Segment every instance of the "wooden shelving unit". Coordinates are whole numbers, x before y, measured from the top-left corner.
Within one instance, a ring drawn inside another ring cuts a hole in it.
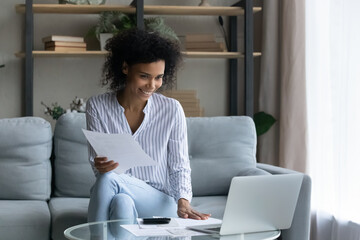
[[[32,51],[33,58],[34,57],[88,57],[105,56],[107,53],[107,51],[83,51],[73,52],[75,51],[70,52],[48,51]],[[189,58],[222,58],[227,59],[244,58],[244,54],[236,52],[192,52],[186,51],[188,52],[182,52],[183,56]],[[25,53],[23,52],[19,52],[15,54],[16,57],[23,58],[25,57]],[[256,57],[261,56],[261,52],[254,52],[253,56]]]
[[[75,5],[53,4],[33,4],[33,0],[25,0],[25,4],[19,4],[15,5],[16,13],[25,14],[25,52],[21,52],[14,54],[18,57],[25,59],[25,116],[33,116],[33,71],[34,66],[33,59],[36,57],[99,57],[107,55],[105,51],[60,52],[37,50],[33,49],[34,22],[33,20],[34,14],[98,14],[105,11],[120,11],[124,13],[132,13],[136,14],[138,24],[141,29],[144,15],[183,15],[216,16],[229,16],[229,35],[230,43],[229,52],[183,52],[183,55],[188,58],[219,58],[228,59],[229,63],[229,111],[230,115],[238,115],[238,99],[237,95],[238,83],[237,59],[244,58],[245,74],[245,114],[249,116],[253,116],[253,58],[262,55],[253,51],[253,14],[262,10],[258,7],[253,7],[253,0],[242,0],[232,6],[227,7],[221,6],[211,6],[207,7],[191,6],[176,6],[144,5],[144,0],[137,0],[137,7],[125,5]],[[237,51],[237,16],[243,16],[245,24],[244,34],[245,52],[243,53]]]
[[[244,15],[244,9],[240,7],[233,7],[211,6],[206,7],[192,6],[171,6],[153,5],[144,6],[144,14],[155,15],[210,15],[233,16]],[[53,4],[33,4],[33,13],[68,14],[98,14],[105,11],[120,11],[124,13],[135,13],[136,9],[132,6],[122,5],[75,5]],[[25,13],[25,4],[17,4],[15,7],[17,13]],[[257,7],[253,7],[253,13],[261,11],[261,8]]]
[[[150,5],[148,6],[144,6],[144,14],[155,15],[207,15],[211,16],[215,15],[230,16],[244,15],[244,9],[240,7],[207,6],[206,7],[192,6],[172,6]],[[136,10],[135,7],[126,5],[76,5],[54,4],[32,4],[33,13],[44,14],[98,14],[105,11],[120,11],[126,13],[130,13],[134,14]],[[33,57],[71,57],[75,56],[82,57],[89,57],[105,55],[107,53],[103,51],[60,52],[56,52],[36,50],[32,52]],[[185,57],[194,58],[218,58],[231,59],[244,57],[244,53],[234,52],[183,52]],[[15,7],[17,13],[25,14],[26,4],[17,4]],[[261,7],[253,7],[253,13],[261,11]],[[15,54],[18,57],[25,57],[25,53],[20,52]],[[254,57],[262,55],[260,53],[254,53]]]

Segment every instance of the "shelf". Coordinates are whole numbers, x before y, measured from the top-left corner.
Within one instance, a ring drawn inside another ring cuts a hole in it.
[[[244,51],[247,53],[246,58],[242,52],[182,52],[184,58],[223,59],[229,59],[229,111],[230,115],[238,115],[238,83],[239,79],[237,59],[243,58],[245,70],[244,72],[245,76],[244,80],[245,86],[244,90],[245,94],[245,114],[252,117],[253,101],[253,58],[261,55],[261,53],[253,53],[253,14],[261,11],[262,7],[253,7],[253,0],[244,0],[242,6],[211,6],[207,7],[193,6],[173,6],[151,5],[144,5],[144,0],[134,0],[139,7],[138,13],[135,6],[124,5],[120,4],[92,5],[77,5],[55,4],[35,4],[30,0],[25,0],[26,4],[32,4],[28,9],[25,4],[19,4],[15,5],[16,12],[22,14],[27,14],[25,18],[25,45],[26,53],[22,52],[14,54],[20,58],[24,58],[25,64],[25,88],[24,92],[25,108],[25,116],[33,116],[33,106],[34,58],[43,57],[47,58],[52,57],[64,58],[71,57],[95,57],[106,58],[107,51],[58,52],[41,50],[33,50],[34,30],[34,14],[98,14],[109,11],[118,11],[127,14],[136,14],[139,20],[143,20],[145,15],[161,15],[204,16],[234,16],[229,19],[229,34],[232,42],[236,42],[238,37],[237,16],[243,16],[245,25],[244,32]],[[230,50],[238,49],[234,47]]]
[[[135,13],[135,8],[131,6],[123,5],[83,5],[51,4],[33,4],[33,13],[49,13],[72,14],[95,14],[100,13],[104,11],[120,11],[124,13]],[[25,13],[25,4],[17,4],[15,7],[17,13]]]
[[[237,52],[182,52],[185,57],[192,58],[223,58],[227,59],[242,58],[244,57],[244,54]],[[261,53],[259,52],[254,52],[253,55],[255,57],[261,56]]]
[[[234,7],[212,6],[203,7],[195,6],[172,6],[150,5],[144,5],[144,14],[155,15],[212,15],[231,16],[244,15],[244,10],[240,7]],[[121,5],[77,5],[55,4],[33,4],[33,13],[48,13],[71,14],[96,14],[100,13],[104,11],[120,11],[124,13],[135,13],[135,9],[133,6]],[[25,4],[17,4],[15,7],[17,13],[25,13]],[[253,10],[254,13],[261,11],[261,7],[254,7]]]
[[[86,51],[70,52],[46,51],[42,51],[36,50],[38,51],[33,51],[33,57],[88,57],[105,56],[107,53],[107,51]],[[241,53],[237,52],[182,52],[183,56],[189,58],[222,58],[226,59],[241,58],[245,56]],[[22,58],[26,57],[24,52],[20,52],[15,54],[16,57]],[[261,53],[257,52],[255,52],[253,57],[261,56]]]
[[[100,56],[105,56],[107,52],[105,51],[76,51],[66,52],[52,51],[48,51],[37,50],[33,51],[33,57],[74,57],[79,56],[83,57]],[[25,53],[23,52],[19,52],[15,54],[16,57],[23,58],[25,57]]]

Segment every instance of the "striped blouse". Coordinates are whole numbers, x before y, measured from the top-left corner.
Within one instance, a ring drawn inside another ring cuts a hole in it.
[[[118,103],[115,92],[110,92],[95,96],[90,98],[87,102],[86,113],[87,129],[93,131],[107,133],[126,133],[131,134],[149,156],[154,160],[158,162],[157,166],[134,167],[126,171],[126,174],[136,177],[146,182],[153,187],[173,197],[177,202],[181,197],[191,201],[192,196],[191,179],[191,172],[188,154],[187,136],[186,119],[182,107],[178,101],[155,93],[150,97],[143,111],[145,115],[143,121],[134,134],[132,132],[125,116],[124,108]],[[95,152],[89,144],[90,162],[96,176],[99,174],[94,166]]]

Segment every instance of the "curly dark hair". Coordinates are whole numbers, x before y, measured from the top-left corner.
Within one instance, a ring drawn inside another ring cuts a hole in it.
[[[103,87],[110,83],[109,89],[113,91],[118,91],[123,89],[126,84],[126,75],[122,72],[122,67],[125,61],[130,66],[139,63],[151,63],[161,60],[165,60],[165,67],[162,88],[171,88],[175,82],[175,75],[182,60],[179,43],[178,43],[160,36],[157,32],[147,32],[147,31],[134,28],[134,29],[124,31],[110,39],[106,45],[105,48],[109,53],[106,58],[103,68],[103,77],[101,81]]]

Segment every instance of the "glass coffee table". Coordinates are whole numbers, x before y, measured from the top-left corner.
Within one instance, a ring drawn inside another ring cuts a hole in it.
[[[147,229],[142,234],[142,236],[137,236],[133,234],[131,228],[138,227],[135,225],[130,225],[129,220],[113,220],[109,221],[88,223],[77,225],[69,228],[64,231],[64,234],[67,239],[74,240],[146,240],[171,240],[175,239],[182,240],[211,240],[215,239],[226,240],[268,240],[277,239],[280,235],[280,230],[264,232],[235,235],[222,236],[200,233],[196,232],[180,230],[169,232],[167,234],[162,231],[156,232],[160,235],[154,236],[154,231],[158,231],[153,229]],[[149,235],[144,235],[147,230]]]

